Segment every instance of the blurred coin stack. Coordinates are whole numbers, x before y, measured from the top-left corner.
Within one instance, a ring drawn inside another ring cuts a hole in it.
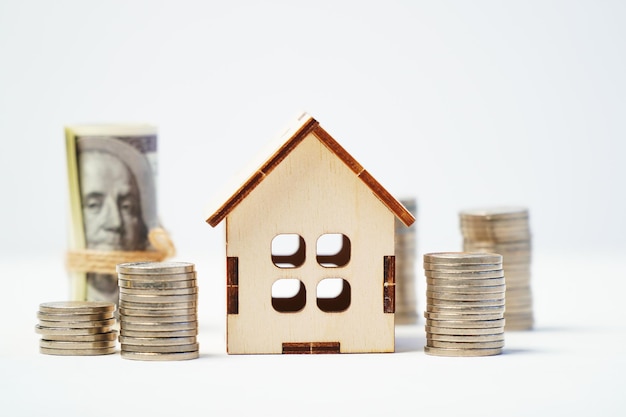
[[[107,302],[68,301],[41,303],[37,315],[39,323],[36,327],[36,332],[42,336],[40,342],[40,352],[44,354],[71,356],[85,356],[113,354],[116,350],[117,331],[113,329],[117,322],[114,316],[115,304]]]
[[[490,252],[502,254],[507,286],[506,293],[506,330],[527,330],[532,328],[534,324],[531,285],[531,236],[529,224],[529,214],[527,208],[515,207],[469,210],[460,212],[460,224],[463,237],[463,250],[467,252]]]
[[[396,285],[396,299],[395,320],[396,324],[413,324],[418,322],[416,292],[416,280],[415,276],[416,268],[416,255],[417,251],[416,238],[416,227],[415,222],[411,227],[406,227],[401,221],[395,218],[395,245]],[[415,198],[399,200],[415,217],[417,213],[417,204]]]
[[[502,260],[502,256],[498,254],[484,253],[445,252],[425,254],[423,263],[427,282],[425,319],[426,340],[425,353],[438,356],[485,356],[501,354],[504,344],[504,317],[506,288]]]
[[[198,290],[194,263],[178,262],[140,262],[138,263],[125,263],[117,265],[118,279],[120,295],[119,308],[121,356],[127,359],[154,361],[161,361],[195,359],[199,357],[197,309]]]

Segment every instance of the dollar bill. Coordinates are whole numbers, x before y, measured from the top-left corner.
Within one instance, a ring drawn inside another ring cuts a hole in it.
[[[158,226],[156,187],[157,157],[157,128],[149,125],[73,125],[65,127],[69,191],[70,226],[68,260],[72,299],[79,300],[118,302],[118,291],[117,276],[114,269],[100,268],[98,258],[103,253],[139,253],[153,250],[147,234]],[[96,257],[83,262],[85,252]]]

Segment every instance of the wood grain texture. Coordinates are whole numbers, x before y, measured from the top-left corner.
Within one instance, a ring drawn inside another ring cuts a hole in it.
[[[217,226],[228,214],[233,209],[264,179],[266,175],[270,173],[311,131],[318,123],[315,119],[308,117],[289,139],[278,148],[258,170],[251,174],[250,178],[214,213],[206,220],[212,227]]]
[[[231,211],[226,220],[227,257],[238,257],[239,284],[238,313],[227,315],[227,349],[230,354],[283,353],[283,343],[298,343],[304,341],[331,341],[340,343],[342,353],[394,352],[394,314],[384,313],[383,284],[384,270],[383,257],[394,252],[395,216],[334,152],[310,133],[273,170],[244,201]],[[279,234],[298,234],[304,241],[304,263],[297,268],[280,268],[272,262],[271,241]],[[348,263],[339,267],[327,267],[317,262],[316,241],[324,234],[341,234],[350,239],[350,254]],[[306,287],[304,307],[297,311],[278,312],[272,305],[272,286],[278,279],[299,279]],[[348,282],[351,288],[349,305],[346,310],[326,312],[318,306],[317,287],[321,281],[329,278],[340,278]]]

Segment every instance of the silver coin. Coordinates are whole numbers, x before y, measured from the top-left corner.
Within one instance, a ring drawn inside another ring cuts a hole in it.
[[[48,348],[61,349],[90,349],[113,348],[116,346],[116,340],[98,341],[53,341],[40,339],[40,347]]]
[[[423,270],[454,273],[461,272],[484,271],[488,271],[503,270],[503,263],[485,264],[473,264],[469,265],[463,264],[453,264],[435,263],[423,262]]]
[[[462,230],[485,230],[489,231],[504,230],[516,231],[521,230],[530,230],[530,222],[526,219],[511,220],[491,221],[486,221],[483,219],[474,219],[460,218],[460,226]]]
[[[517,284],[513,283],[511,287],[509,287],[509,283],[507,281],[507,289],[506,293],[510,296],[512,297],[521,296],[527,296],[532,294],[530,289],[528,283],[524,284]],[[520,295],[523,294],[525,295]]]
[[[460,307],[445,305],[437,305],[427,304],[426,308],[426,312],[431,313],[457,314],[470,315],[493,314],[499,313],[501,315],[500,319],[504,317],[505,308],[504,304],[497,306],[475,307]]]
[[[119,273],[126,274],[149,275],[157,275],[174,274],[194,272],[196,266],[192,263],[186,262],[165,261],[167,262],[139,262],[118,264],[115,270]]]
[[[513,313],[527,309],[531,309],[532,310],[534,304],[531,299],[530,301],[521,300],[518,302],[516,302],[515,299],[508,300],[507,298],[507,310],[510,309],[510,312]]]
[[[194,295],[198,293],[198,287],[194,287],[192,288],[168,289],[150,289],[146,288],[134,289],[120,288],[118,291],[126,297],[128,295],[151,296],[163,296],[186,295]]]
[[[143,283],[162,283],[171,282],[171,283],[184,281],[195,280],[197,279],[197,274],[194,270],[194,272],[171,274],[147,275],[139,275],[118,273],[118,282],[121,281],[136,283],[138,284]]]
[[[199,343],[196,343],[180,345],[152,346],[139,345],[129,344],[122,344],[120,349],[124,352],[135,352],[158,353],[172,353],[193,352],[199,350]]]
[[[435,320],[442,320],[465,321],[494,320],[504,318],[503,313],[491,313],[471,314],[467,314],[464,312],[444,312],[430,312],[426,311],[423,313],[425,318]]]
[[[198,330],[198,322],[196,321],[191,322],[169,323],[156,323],[140,324],[129,322],[122,321],[119,329],[129,331],[148,331],[155,332],[187,330]]]
[[[520,223],[516,224],[493,223],[467,222],[461,222],[461,231],[465,239],[472,240],[488,240],[497,241],[496,238],[507,236],[513,238],[518,237],[518,239],[512,239],[513,241],[518,240],[529,240],[531,231],[528,223],[524,224]]]
[[[168,346],[185,345],[192,344],[197,342],[196,336],[180,337],[159,337],[145,338],[139,337],[119,336],[119,342],[124,345],[153,346]]]
[[[197,315],[197,308],[193,307],[194,308],[168,309],[161,309],[129,308],[120,307],[119,311],[122,318],[135,317],[168,317],[188,315]]]
[[[115,304],[108,302],[84,301],[61,301],[57,302],[50,302],[39,304],[39,312],[45,313],[68,314],[93,314],[114,311],[115,309]]]
[[[493,348],[503,348],[505,344],[505,341],[487,342],[455,342],[433,341],[428,341],[426,345],[430,347],[441,348],[464,349],[470,349]]]
[[[425,276],[429,278],[465,281],[475,279],[481,280],[485,279],[494,278],[505,278],[505,270],[496,270],[494,271],[473,271],[469,272],[447,273],[440,272],[434,271],[425,271]]]
[[[513,308],[509,309],[508,306],[505,313],[505,317],[513,318],[517,315],[528,314],[532,314],[533,311],[532,306],[528,306],[530,307],[522,308]]]
[[[461,230],[464,240],[471,241],[481,241],[495,243],[505,243],[523,241],[529,241],[531,238],[531,231],[527,228],[510,229],[500,228],[471,228],[464,226]]]
[[[531,275],[531,267],[529,264],[513,265],[509,264],[505,269],[505,273],[514,276],[524,276]]]
[[[58,349],[52,348],[40,347],[40,353],[45,354],[51,355],[70,356],[88,356],[103,355],[112,354],[116,352],[116,347],[103,348],[83,349]]]
[[[47,334],[43,336],[41,340],[53,341],[80,342],[87,342],[108,341],[115,340],[118,336],[118,332],[115,330],[111,330],[111,331],[103,333],[84,335],[67,335],[63,334],[53,335]]]
[[[147,361],[161,361],[184,360],[195,359],[199,357],[199,351],[178,353],[161,353],[139,352],[134,352],[122,351],[121,354],[122,358],[129,359]]]
[[[518,225],[529,224],[529,217],[524,215],[520,216],[505,218],[488,218],[484,216],[465,215],[460,212],[459,219],[461,225],[466,224],[474,224],[472,223],[481,224],[485,224]]]
[[[197,302],[193,301],[185,302],[173,302],[169,303],[165,302],[159,303],[158,302],[148,303],[149,302],[142,303],[120,299],[119,303],[120,307],[129,310],[184,310],[193,309],[197,308]]]
[[[448,287],[457,287],[455,288],[464,287],[487,287],[508,284],[505,277],[499,278],[476,279],[468,280],[458,280],[452,279],[452,280],[436,278],[426,278],[426,282],[428,285]]]
[[[429,334],[457,335],[459,336],[472,335],[470,336],[482,335],[486,335],[504,332],[504,326],[497,328],[469,328],[471,329],[463,328],[457,328],[439,327],[425,326],[425,331]]]
[[[532,307],[533,303],[532,297],[507,297],[506,302],[507,308],[515,309],[516,308],[523,308]]]
[[[530,240],[531,236],[530,232],[526,234],[521,234],[509,235],[501,232],[488,234],[482,233],[471,233],[464,231],[463,236],[465,240],[475,242],[492,242],[498,244],[504,244]]]
[[[461,218],[459,222],[461,229],[490,230],[509,230],[513,231],[518,230],[530,230],[530,224],[528,219],[524,219],[496,220],[488,220],[476,218],[477,219],[465,218]]]
[[[426,341],[436,341],[459,342],[487,342],[504,341],[504,329],[499,333],[480,335],[449,335],[426,333]]]
[[[158,323],[162,324],[171,323],[189,322],[198,320],[197,314],[187,314],[189,315],[167,316],[130,316],[120,315],[120,323],[125,324],[123,323],[146,324],[151,324]]]
[[[73,322],[84,321],[105,320],[110,319],[115,317],[113,311],[109,312],[90,314],[60,314],[37,312],[37,318],[42,320],[51,321],[67,322],[71,321]]]
[[[130,330],[120,329],[120,336],[126,336],[140,338],[154,338],[161,337],[165,338],[184,337],[197,336],[199,330],[195,329],[188,330],[168,331],[150,331]]]
[[[426,346],[424,348],[425,353],[429,355],[439,356],[454,357],[469,357],[486,356],[490,356],[497,355],[502,353],[502,348],[482,349],[459,349],[441,348],[437,348]]]
[[[513,255],[524,256],[529,256],[532,249],[530,241],[525,241],[506,243],[485,242],[464,240],[463,245],[465,251],[469,251],[473,253],[480,253],[480,251],[492,251],[501,255],[503,264],[506,266],[507,258]]]
[[[439,320],[427,319],[425,324],[428,326],[442,327],[455,328],[468,328],[466,329],[475,328],[502,328],[505,324],[507,320],[503,319],[487,320]]]
[[[129,280],[123,279],[119,278],[118,283],[120,288],[131,289],[161,289],[165,290],[185,288],[192,288],[197,287],[197,280],[195,279],[182,280],[178,281],[134,280],[133,279]]]
[[[440,307],[446,307],[462,309],[471,309],[489,307],[504,307],[506,304],[504,296],[503,298],[486,301],[485,300],[477,301],[466,301],[450,300],[446,300],[427,298],[427,306]]]
[[[198,298],[198,294],[182,295],[161,295],[163,296],[155,295],[133,295],[122,293],[120,293],[120,301],[122,300],[126,302],[141,303],[177,303],[196,302]]]
[[[523,331],[532,330],[534,326],[534,321],[532,320],[528,320],[524,321],[514,322],[505,326],[505,330],[506,332],[515,331]]]
[[[114,330],[109,327],[87,328],[80,328],[78,329],[72,328],[44,327],[37,325],[35,327],[36,333],[47,336],[54,335],[79,336],[77,335],[90,335],[104,333]]]
[[[500,294],[504,295],[506,288],[505,284],[490,286],[478,286],[456,285],[458,286],[450,285],[443,286],[430,284],[426,286],[429,291],[438,292],[449,292],[453,293],[457,292],[464,293],[479,293],[486,294],[493,293]]]
[[[514,287],[512,288],[508,288],[507,286],[507,293],[512,295],[511,296],[521,295],[519,296],[528,296],[532,295],[532,290],[530,285],[529,284],[527,285]]]
[[[427,290],[426,293],[426,297],[436,299],[446,300],[467,301],[489,301],[498,300],[503,298],[504,292],[501,293],[502,296],[499,297],[498,294],[490,293],[485,294],[481,293],[468,293],[454,292],[456,293],[448,292],[438,292]]]
[[[519,282],[513,281],[511,281],[507,280],[507,292],[512,294],[513,296],[513,293],[518,291],[522,293],[528,293],[528,292],[530,288],[530,282],[528,281],[524,282],[518,281]]]
[[[514,279],[504,278],[506,279],[507,289],[508,290],[512,292],[517,291],[527,291],[531,288],[531,284],[529,279]]]
[[[73,329],[86,328],[94,328],[111,327],[116,324],[116,318],[111,319],[95,321],[73,321],[69,322],[63,321],[59,321],[39,320],[40,327],[45,328],[69,328]]]
[[[529,216],[529,212],[527,208],[519,206],[501,206],[497,207],[490,207],[466,209],[459,212],[459,216],[462,218],[476,218],[494,220],[500,219],[501,220],[509,219],[528,218]]]
[[[485,264],[491,264],[502,263],[502,256],[497,253],[478,253],[456,252],[440,252],[438,253],[429,253],[423,255],[423,262],[428,263],[437,264],[441,263],[446,264],[460,264],[464,265]]]

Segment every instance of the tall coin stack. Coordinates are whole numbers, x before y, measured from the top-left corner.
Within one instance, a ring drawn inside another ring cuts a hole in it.
[[[527,330],[532,328],[534,320],[533,315],[531,283],[531,236],[529,224],[529,214],[527,208],[515,207],[498,208],[460,211],[460,224],[463,237],[463,250],[469,252],[493,252],[503,255],[503,262],[507,285],[506,296],[506,330]]]
[[[417,311],[416,288],[416,280],[415,276],[416,268],[416,253],[417,249],[416,240],[416,227],[414,223],[411,227],[407,227],[400,221],[396,217],[395,222],[395,254],[396,276],[396,298],[395,321],[398,324],[413,324],[417,322],[418,318]],[[417,210],[416,198],[399,200],[407,210],[416,216]]]
[[[117,269],[120,294],[119,305],[121,356],[127,359],[158,361],[194,359],[199,357],[197,309],[198,292],[195,264],[183,262],[141,262],[117,264]]]
[[[501,255],[489,253],[444,252],[425,254],[423,263],[427,282],[427,303],[425,315],[426,321],[426,340],[425,353],[437,356],[485,356],[501,354],[504,343],[504,326],[505,294],[506,288]]]
[[[71,356],[84,356],[113,354],[116,350],[117,331],[113,327],[117,324],[114,316],[115,306],[112,302],[61,301],[40,304],[37,316],[40,322],[36,327],[36,332],[42,336],[40,342],[40,352],[44,354]]]

